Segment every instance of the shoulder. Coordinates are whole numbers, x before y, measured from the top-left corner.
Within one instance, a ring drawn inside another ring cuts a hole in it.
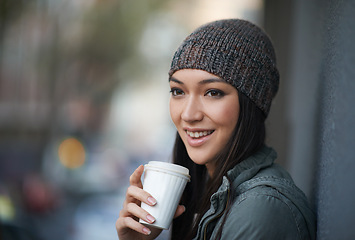
[[[297,214],[294,210],[294,207],[290,201],[282,196],[277,190],[266,186],[259,186],[243,193],[237,197],[232,205],[224,226],[223,227],[223,235],[229,239],[301,239],[300,234],[300,230],[298,225]]]

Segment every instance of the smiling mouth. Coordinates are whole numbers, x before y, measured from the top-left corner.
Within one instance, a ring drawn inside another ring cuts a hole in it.
[[[187,135],[191,137],[192,138],[196,139],[199,138],[204,137],[213,133],[215,131],[213,130],[205,131],[193,132],[186,130]]]

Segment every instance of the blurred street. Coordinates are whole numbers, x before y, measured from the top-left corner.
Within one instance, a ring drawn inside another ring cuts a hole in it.
[[[100,0],[0,0],[0,240],[117,240],[115,222],[122,206],[130,174],[140,165],[152,160],[169,161],[176,130],[170,120],[168,105],[169,98],[168,71],[172,55],[187,33],[203,23],[220,18],[239,17],[261,22],[263,1],[241,1],[224,0],[217,6],[214,1],[135,0],[131,1]],[[159,239],[167,239],[169,232],[165,230]]]

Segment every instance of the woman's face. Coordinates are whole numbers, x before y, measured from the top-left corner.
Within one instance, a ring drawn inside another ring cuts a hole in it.
[[[214,160],[216,156],[226,145],[237,123],[240,109],[237,90],[231,85],[227,83],[222,79],[214,75],[202,70],[188,69],[182,69],[174,73],[170,80],[171,95],[170,102],[170,114],[179,134],[183,141],[190,157],[196,164],[205,164],[210,175],[212,175],[216,164]]]

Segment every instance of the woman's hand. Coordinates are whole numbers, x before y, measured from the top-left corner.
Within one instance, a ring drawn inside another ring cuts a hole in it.
[[[151,206],[155,206],[156,201],[150,194],[143,190],[141,179],[144,169],[142,165],[136,169],[130,177],[130,185],[127,190],[126,194],[126,198],[123,205],[123,208],[120,212],[119,217],[116,222],[116,229],[120,240],[143,239],[154,239],[160,234],[162,230],[153,227],[149,228],[143,224],[139,223],[139,219],[142,219],[149,223],[152,223],[156,220],[149,213],[140,207],[142,201],[143,202]],[[177,211],[176,209],[175,217],[180,216],[186,209],[182,206],[178,206]]]

